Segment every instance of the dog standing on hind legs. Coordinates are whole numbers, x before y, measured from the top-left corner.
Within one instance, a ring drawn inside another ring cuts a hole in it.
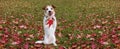
[[[44,40],[42,42],[41,40],[34,42],[37,43],[50,44],[54,44],[52,45],[57,46],[56,41],[55,32],[57,25],[57,23],[55,15],[55,9],[54,11],[55,7],[56,6],[50,5],[48,5],[43,8],[44,12],[44,17],[43,21],[44,33],[45,33],[44,36]]]

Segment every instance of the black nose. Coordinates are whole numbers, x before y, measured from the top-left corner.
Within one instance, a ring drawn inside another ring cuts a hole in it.
[[[51,13],[51,11],[48,12]]]

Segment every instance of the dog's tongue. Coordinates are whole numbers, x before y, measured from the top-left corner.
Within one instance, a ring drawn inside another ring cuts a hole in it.
[[[49,26],[49,27],[53,24],[53,20],[52,19],[48,19],[47,23]]]

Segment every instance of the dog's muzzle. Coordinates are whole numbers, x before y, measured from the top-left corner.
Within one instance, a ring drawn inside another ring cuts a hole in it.
[[[49,11],[49,16],[53,15],[52,14],[52,11]]]

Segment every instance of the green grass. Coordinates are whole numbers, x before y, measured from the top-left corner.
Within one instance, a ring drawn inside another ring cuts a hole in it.
[[[120,1],[118,0],[0,0],[0,20],[4,20],[6,22],[10,22],[7,24],[0,24],[3,28],[6,27],[10,28],[10,33],[11,31],[13,35],[16,32],[21,31],[23,33],[27,33],[36,35],[35,38],[32,38],[31,41],[36,40],[38,36],[43,36],[43,30],[41,31],[39,35],[37,35],[37,33],[39,29],[37,28],[42,26],[43,14],[42,6],[43,8],[46,4],[47,5],[51,4],[56,6],[56,16],[58,23],[57,31],[55,32],[62,33],[62,37],[57,36],[59,43],[58,45],[61,46],[61,45],[66,47],[67,48],[71,47],[72,45],[72,43],[76,43],[81,39],[77,39],[76,36],[78,34],[83,33],[84,35],[89,34],[95,33],[100,34],[97,32],[101,31],[105,33],[111,32],[112,28],[118,28],[116,27],[120,26],[120,23],[114,24],[110,24],[116,20],[120,20]],[[19,29],[18,26],[20,25],[23,24],[27,25],[28,28],[26,29]],[[101,25],[104,27],[100,29],[93,29],[94,24],[95,25]],[[69,40],[68,34],[74,34],[75,39]],[[18,18],[20,22],[17,24],[15,24],[11,21],[13,21],[17,18]],[[108,22],[104,24],[101,23],[107,20]],[[80,31],[80,28],[77,26],[81,26],[82,27]],[[82,37],[84,38],[83,40],[87,41],[86,38]],[[109,27],[107,29],[103,28],[105,27]],[[17,27],[15,28],[11,28],[15,26]],[[118,34],[120,31],[117,31]],[[58,30],[63,29],[60,31]],[[109,15],[109,19],[108,17]],[[0,32],[2,32],[1,30]],[[9,48],[9,45],[8,46]]]

